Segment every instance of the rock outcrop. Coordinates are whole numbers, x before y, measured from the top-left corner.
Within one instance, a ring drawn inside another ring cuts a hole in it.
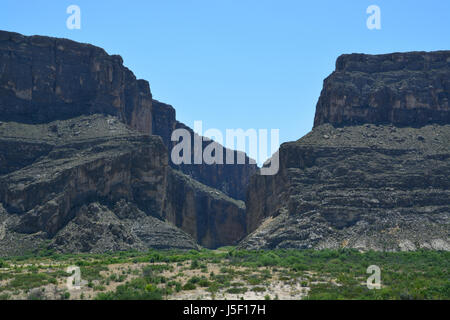
[[[192,130],[176,120],[175,109],[171,106],[152,99],[149,83],[144,80],[138,80],[130,70],[124,66],[122,58],[117,55],[109,55],[101,48],[92,45],[78,43],[71,40],[38,36],[27,37],[16,33],[0,31],[0,121],[12,121],[31,124],[48,123],[52,121],[68,119],[82,115],[89,115],[98,113],[116,116],[123,122],[139,132],[161,136],[169,152],[172,146],[171,135],[174,130],[181,127],[186,128],[193,134]],[[190,165],[174,166],[203,183],[224,192],[231,197],[244,200],[246,187],[250,176],[256,172],[257,166],[246,157],[246,164]],[[204,142],[204,148],[209,143]]]
[[[209,187],[193,179],[177,170],[170,170],[168,177],[168,187],[164,212],[165,219],[194,237],[195,240],[201,245],[208,248],[215,248],[226,245],[235,245],[246,236],[246,232],[245,205],[243,201],[236,200],[215,189]]]
[[[257,165],[244,153],[237,151],[228,149],[218,145],[222,149],[223,159],[222,164],[217,164],[199,165],[194,163],[194,149],[191,155],[191,164],[184,164],[177,165],[173,163],[169,156],[170,165],[206,185],[220,190],[229,196],[236,199],[245,200],[246,189],[249,182],[250,177],[257,172]],[[205,137],[199,137],[191,128],[176,120],[176,114],[175,110],[172,106],[153,100],[154,119],[153,126],[153,134],[161,136],[169,151],[179,142],[171,140],[172,132],[177,129],[184,129],[188,131],[191,138],[191,142],[192,150],[194,147],[194,141],[195,137],[202,139],[202,151],[213,141]],[[226,164],[226,153],[232,151],[235,164]],[[245,164],[237,164],[237,160],[243,154]]]
[[[120,56],[110,56],[101,48],[68,40],[37,36],[28,37],[0,30],[0,255],[20,254],[46,244],[60,251],[78,251],[101,252],[111,250],[154,248],[196,249],[198,244],[211,248],[236,243],[246,235],[244,203],[229,196],[243,200],[249,176],[256,171],[256,165],[216,165],[175,166],[170,160],[171,136],[173,130],[182,127],[193,133],[191,129],[177,121],[172,107],[152,99],[148,81],[138,80],[131,71],[124,67]]]
[[[0,254],[13,254],[35,249],[41,245],[47,244],[60,251],[101,252],[115,250],[154,248],[196,249],[198,244],[211,248],[236,243],[245,236],[245,211],[243,202],[230,198],[218,190],[203,185],[169,166],[166,148],[163,143],[161,137],[145,135],[129,128],[116,117],[98,114],[41,124],[26,124],[4,121],[0,126],[0,159],[5,164],[0,180],[0,225],[3,231],[0,237]],[[28,153],[26,159],[20,155],[20,151]],[[222,233],[222,227],[229,232]]]
[[[297,141],[283,144],[279,149],[280,170],[276,176],[252,176],[247,195],[247,229],[251,234],[240,244],[241,248],[253,249],[288,248],[336,248],[347,247],[380,250],[414,250],[420,248],[450,250],[450,124],[448,102],[450,71],[450,51],[426,53],[410,53],[374,56],[362,55],[345,55],[338,58],[336,71],[326,79],[317,107],[315,125],[311,132]],[[385,92],[387,96],[378,96],[376,92]]]
[[[341,55],[336,62],[336,70],[324,80],[324,85],[317,105],[314,126],[329,123],[336,126],[355,125],[367,123],[378,124],[393,124],[397,126],[418,127],[432,123],[443,124],[450,124],[450,107],[449,103],[450,95],[450,56],[449,51],[438,51],[434,52],[419,52],[397,53],[378,55],[357,54]]]
[[[78,43],[71,40],[38,36],[27,37],[16,33],[0,31],[0,120],[34,124],[67,119],[82,115],[100,113],[117,116],[125,123],[137,130],[148,134],[152,134],[152,97],[148,82],[144,80],[137,80],[133,73],[123,65],[122,57],[115,55],[109,55],[101,48],[87,44]]]

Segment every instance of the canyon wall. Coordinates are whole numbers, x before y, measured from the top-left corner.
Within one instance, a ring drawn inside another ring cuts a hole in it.
[[[374,56],[355,54],[338,57],[335,71],[326,79],[317,107],[313,130],[297,141],[282,144],[279,150],[280,170],[276,176],[253,176],[248,187],[247,204],[247,229],[250,234],[239,246],[246,249],[297,248],[337,248],[348,247],[366,250],[413,250],[421,248],[450,250],[450,124],[448,100],[450,72],[450,51],[398,53]]]
[[[124,66],[121,56],[107,54],[103,49],[69,40],[38,36],[27,37],[16,33],[0,32],[0,255],[21,254],[47,244],[56,250],[68,252],[101,252],[115,250],[158,248],[196,249],[200,245],[212,248],[236,243],[246,235],[244,202],[233,199],[243,199],[249,178],[256,170],[256,165],[240,165],[175,165],[170,161],[171,135],[176,128],[184,128],[193,134],[191,129],[176,120],[173,107],[152,99],[148,81],[136,79],[133,73]]]
[[[449,94],[450,90],[450,59],[448,51],[436,51],[434,52],[412,52],[377,55],[357,54],[351,54],[341,55],[336,62],[336,70],[328,77],[324,81],[323,89],[317,104],[314,126],[329,123],[336,126],[355,125],[367,123],[378,124],[393,124],[397,126],[416,127],[434,123],[439,124],[448,124],[450,120]]]
[[[152,99],[149,83],[144,80],[138,80],[130,70],[124,66],[122,58],[118,55],[108,55],[102,48],[65,39],[37,36],[28,37],[15,33],[0,31],[0,121],[12,121],[31,124],[48,123],[52,121],[69,119],[78,116],[98,113],[116,116],[123,122],[139,132],[161,136],[169,152],[173,144],[170,139],[172,131],[178,128],[185,128],[193,134],[192,129],[177,121],[175,109],[171,106]],[[257,167],[246,156],[246,164],[188,165],[174,166],[205,184],[222,191],[234,198],[245,200],[245,191],[249,177],[256,172]],[[204,147],[209,143],[204,142]]]

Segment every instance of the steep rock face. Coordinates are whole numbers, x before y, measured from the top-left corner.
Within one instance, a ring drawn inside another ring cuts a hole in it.
[[[133,73],[123,65],[123,59],[117,55],[109,55],[101,48],[92,45],[79,43],[70,40],[38,36],[25,36],[15,33],[0,31],[0,121],[12,121],[33,124],[46,123],[56,120],[68,119],[79,116],[99,113],[116,116],[123,122],[139,132],[161,136],[169,152],[173,144],[170,139],[173,130],[182,127],[193,133],[191,129],[176,120],[175,110],[172,106],[153,100],[148,81],[137,80]],[[203,183],[220,190],[232,197],[243,200],[249,177],[255,173],[257,167],[247,158],[246,164],[188,165],[174,166]]]
[[[448,177],[450,173],[450,126],[429,125],[419,129],[369,125],[335,128],[330,125],[321,125],[298,141],[283,144],[280,149],[280,172],[274,176],[254,176],[249,186],[247,206],[247,221],[250,234],[239,246],[247,249],[292,248],[332,248],[349,247],[361,249],[388,250],[412,250],[423,248],[450,250],[450,183]]]
[[[242,204],[211,188],[206,187],[185,175],[182,187],[173,177],[177,175],[168,164],[167,151],[160,137],[141,134],[124,125],[117,117],[101,115],[91,115],[43,124],[27,124],[4,122],[0,125],[0,145],[6,146],[0,150],[0,157],[6,164],[0,177],[0,254],[20,254],[47,243],[58,251],[71,252],[102,252],[110,250],[164,248],[197,249],[197,238],[204,246],[213,247],[234,243],[245,235],[238,232],[243,228],[245,216]],[[190,224],[184,223],[175,226],[177,221],[186,221],[184,207],[189,208],[189,222],[198,227],[193,229]],[[16,153],[10,153],[14,146],[19,150],[24,150],[30,146],[25,159]],[[237,231],[223,236],[217,227],[222,222],[225,229]],[[202,203],[210,203],[205,208]],[[19,163],[16,158],[25,160]]]
[[[229,197],[217,190],[204,185],[177,170],[170,170],[168,177],[168,186],[166,202],[164,209],[165,219],[194,237],[199,244],[208,248],[215,248],[226,245],[235,245],[246,235],[245,218],[245,205],[243,201],[238,201]]]
[[[0,31],[0,120],[27,123],[46,123],[56,120],[68,119],[81,115],[101,113],[117,116],[123,121],[135,129],[148,134],[152,133],[152,118],[151,114],[152,98],[148,82],[143,80],[137,80],[133,73],[123,65],[122,57],[115,55],[109,56],[103,49],[87,44],[78,43],[70,40],[38,36],[27,37],[16,33]]]
[[[175,113],[175,109],[171,106],[155,100],[153,102],[154,119],[153,126],[154,130],[153,133],[162,137],[165,145],[169,148],[169,162],[172,167],[181,171],[208,186],[218,189],[234,199],[245,200],[245,193],[250,177],[257,172],[257,165],[251,162],[252,160],[244,153],[237,151],[228,149],[218,144],[223,151],[223,164],[204,164],[200,165],[194,163],[194,141],[195,137],[200,138],[204,141],[201,144],[203,151],[212,141],[204,137],[199,137],[191,128],[176,120]],[[184,129],[188,131],[191,138],[190,144],[192,149],[191,160],[191,164],[184,164],[177,165],[173,163],[170,155],[170,151],[179,141],[171,141],[172,132],[177,129]],[[234,164],[226,164],[226,153],[231,151],[235,160]],[[244,155],[244,164],[237,164],[237,158]]]
[[[336,64],[336,70],[326,79],[317,105],[314,126],[329,123],[339,126],[369,123],[380,124],[380,123],[411,127],[421,126],[432,123],[445,124],[450,122],[449,94],[450,90],[450,51],[438,51],[434,52],[414,52],[377,55],[355,54],[343,55],[338,58]]]
[[[334,248],[347,247],[380,250],[414,250],[420,248],[450,250],[450,186],[448,177],[450,173],[450,125],[448,98],[450,73],[449,64],[449,51],[426,53],[409,53],[374,56],[362,55],[345,55],[338,58],[336,71],[326,79],[317,107],[314,129],[309,134],[297,141],[283,144],[279,149],[280,169],[277,175],[271,176],[256,175],[251,178],[247,195],[247,228],[250,235],[240,243],[240,247],[250,249],[273,248]]]
[[[72,250],[72,246],[78,250],[103,251],[111,249],[97,244],[94,237],[89,241],[89,234],[101,235],[100,229],[104,228],[116,237],[111,239],[109,246],[116,249],[143,248],[144,237],[158,237],[158,230],[149,227],[139,236],[126,226],[117,227],[120,217],[111,213],[118,203],[124,201],[132,204],[145,216],[161,217],[166,187],[167,163],[167,152],[159,137],[140,134],[129,129],[115,117],[100,115],[92,115],[44,124],[34,125],[15,123],[3,123],[0,127],[0,140],[2,145],[14,145],[22,148],[30,144],[41,145],[41,148],[34,148],[28,157],[35,159],[29,163],[23,163],[21,167],[15,166],[0,176],[0,200],[3,210],[0,219],[5,233],[0,241],[2,254],[19,253],[42,244],[44,240],[50,240],[57,249],[64,251]],[[80,220],[91,219],[91,223],[85,223],[87,228],[81,228],[69,237],[65,231]],[[170,243],[174,247],[196,248],[194,240],[181,243],[181,238]],[[57,239],[81,239],[86,239],[81,246]],[[103,209],[95,210],[91,208],[90,203],[101,203]],[[4,159],[8,156],[8,150],[1,149],[0,153]],[[108,214],[112,222],[107,224],[101,222]],[[105,213],[97,218],[93,215],[99,210]],[[134,219],[125,214],[122,219]],[[173,233],[182,233],[173,227]],[[150,220],[144,217],[143,221]]]
[[[176,120],[175,110],[170,106],[152,99],[148,82],[136,79],[133,73],[124,66],[120,56],[108,54],[101,48],[68,40],[37,36],[28,37],[15,33],[0,31],[0,164],[1,243],[5,245],[0,253],[5,254],[32,249],[49,239],[56,250],[71,251],[81,250],[95,252],[149,247],[197,248],[196,241],[171,223],[178,225],[203,245],[210,247],[235,243],[245,235],[245,213],[241,203],[227,196],[243,199],[249,176],[256,171],[256,165],[175,165],[170,161],[171,135],[176,128],[184,128],[194,135],[191,129]],[[130,208],[130,215],[119,215],[116,209],[119,202]],[[173,170],[181,170],[191,176],[185,176]],[[167,192],[187,192],[174,195]]]

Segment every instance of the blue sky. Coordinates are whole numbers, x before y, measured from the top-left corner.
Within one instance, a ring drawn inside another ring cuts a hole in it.
[[[103,47],[109,54],[121,54],[125,63],[138,77],[149,81],[154,98],[173,105],[177,111],[177,118],[192,127],[195,120],[202,120],[204,129],[217,128],[225,132],[226,128],[280,129],[280,142],[296,140],[308,132],[312,127],[316,103],[322,87],[323,79],[333,71],[336,58],[342,53],[384,53],[401,51],[450,49],[450,0],[411,1],[389,0],[296,1],[272,0],[204,0],[116,1],[84,0],[32,1],[2,0],[0,15],[0,29],[31,35],[36,34],[67,38]],[[81,9],[81,30],[66,29],[66,7],[76,3]],[[381,30],[368,30],[366,8],[373,3],[381,8]]]

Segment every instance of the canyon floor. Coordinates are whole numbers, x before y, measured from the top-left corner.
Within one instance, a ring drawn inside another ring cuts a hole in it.
[[[195,300],[199,299],[236,300],[249,300],[278,299],[282,300],[317,299],[450,299],[450,278],[448,272],[450,252],[422,250],[413,252],[362,252],[351,249],[325,250],[286,250],[254,251],[238,250],[234,247],[226,247],[215,250],[186,251],[174,250],[152,250],[144,252],[129,251],[101,254],[59,254],[45,250],[18,257],[0,259],[0,299],[17,300],[57,300],[61,299],[92,300],[130,299],[137,300]],[[379,289],[367,289],[367,269],[371,264],[380,267],[381,284]],[[81,288],[74,288],[67,284],[74,276],[66,272],[69,266],[79,266],[81,274]]]

